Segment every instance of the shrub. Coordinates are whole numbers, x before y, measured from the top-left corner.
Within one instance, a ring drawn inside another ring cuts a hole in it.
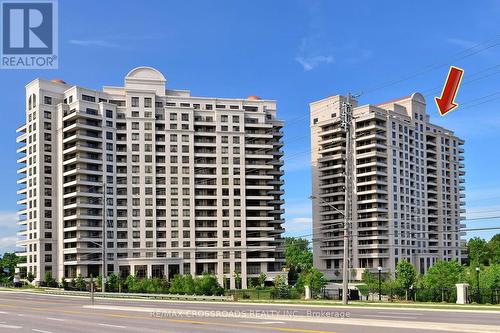
[[[61,280],[60,287],[64,289],[65,290],[69,289],[68,288],[68,283],[64,277],[62,277]]]
[[[31,283],[35,278],[35,277],[32,272],[28,272],[26,279]]]
[[[277,275],[274,279],[274,287],[272,293],[273,297],[276,298],[286,299],[290,297],[290,287],[287,283],[285,277],[281,275]]]
[[[110,292],[116,292],[118,289],[118,277],[115,273],[111,273],[108,277],[107,284],[107,290]]]
[[[176,294],[194,294],[195,290],[195,283],[193,277],[189,274],[185,274],[187,275],[176,275],[173,279],[171,283],[170,292]]]
[[[223,288],[219,284],[216,277],[211,274],[204,274],[200,277],[197,277],[194,282],[194,290],[195,294],[200,295],[223,295]]]
[[[79,274],[76,279],[75,281],[75,285],[76,289],[82,291],[86,290],[86,283],[81,274]]]
[[[51,272],[46,272],[45,275],[44,279],[46,286],[51,287],[57,287],[57,283],[53,277],[52,276]]]

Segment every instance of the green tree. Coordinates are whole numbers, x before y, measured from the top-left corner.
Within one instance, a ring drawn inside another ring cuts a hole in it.
[[[273,281],[274,285],[274,290],[273,290],[275,297],[283,299],[289,298],[290,294],[290,286],[288,285],[285,277],[281,275],[277,275],[274,279]]]
[[[261,272],[258,277],[258,282],[260,287],[264,287],[265,286],[265,282],[267,278],[267,276],[265,272]]]
[[[484,288],[490,290],[496,290],[500,289],[500,264],[493,264],[485,268],[483,272],[481,272],[482,276],[480,279],[481,286],[479,287]]]
[[[298,279],[300,272],[308,270],[313,266],[313,259],[312,252],[309,245],[309,241],[303,238],[287,237],[285,239],[285,257],[286,265],[289,269],[289,273],[288,277],[290,281],[295,281]]]
[[[95,284],[97,289],[102,290],[102,274],[99,274],[97,278],[95,280]]]
[[[0,259],[0,277],[5,277],[9,280],[12,280],[14,276],[16,266],[21,262],[21,258],[14,253],[4,253],[2,257]]]
[[[377,291],[378,285],[378,279],[367,269],[365,269],[362,274],[362,281],[365,285],[366,287],[365,288],[361,287],[362,288],[357,288],[363,291],[364,290],[363,294],[366,293],[367,295],[376,291]]]
[[[140,292],[140,288],[138,279],[134,276],[132,275],[128,275],[124,282],[127,292],[135,293]]]
[[[444,289],[455,289],[455,284],[464,280],[464,270],[462,266],[456,260],[452,261],[445,261],[441,260],[436,262],[433,266],[429,268],[427,272],[423,277],[421,283],[421,287],[425,288],[434,289],[441,289],[441,300],[444,301]]]
[[[171,282],[170,291],[171,293],[176,294],[186,294],[191,295],[195,293],[195,283],[193,277],[189,274],[185,274],[187,275],[176,275]]]
[[[415,284],[417,276],[417,272],[414,266],[406,260],[402,260],[397,263],[396,269],[396,281],[395,279],[396,284],[399,288],[403,288],[405,291],[405,299],[408,300],[408,292],[410,288]]]
[[[500,264],[500,233],[492,237],[490,241],[488,242],[488,246],[490,254],[490,265],[496,264]]]
[[[241,272],[239,270],[235,270],[233,274],[234,280],[235,278],[236,289],[240,289],[241,287],[241,280],[242,280],[241,276]]]
[[[26,277],[27,280],[31,283],[35,278],[35,277],[32,272],[28,272],[27,276]]]
[[[200,295],[222,295],[224,291],[222,287],[219,284],[215,275],[211,274],[204,274],[201,276],[196,278],[194,282],[194,288],[195,294]]]
[[[490,260],[491,256],[490,248],[487,241],[479,237],[474,237],[469,240],[467,244],[468,255],[470,266],[475,265],[473,266],[482,265],[488,265]]]
[[[44,280],[47,286],[50,287],[55,287],[57,286],[57,282],[55,280],[52,276],[51,272],[46,272],[44,278]]]
[[[322,272],[315,268],[312,268],[307,271],[302,272],[299,278],[297,285],[298,289],[303,289],[303,285],[304,286],[308,285],[311,291],[311,294],[314,298],[314,295],[318,295],[326,285],[328,281],[327,280]]]
[[[110,273],[112,274],[109,274],[107,282],[107,290],[110,292],[114,292],[118,291],[118,276],[114,273]]]
[[[255,284],[254,279],[252,278],[247,278],[247,289],[254,289],[256,287]]]
[[[68,283],[64,277],[61,278],[60,287],[63,288],[64,290],[68,289]]]
[[[86,290],[86,283],[84,279],[81,274],[78,274],[78,275],[75,281],[75,285],[76,289],[82,291]]]

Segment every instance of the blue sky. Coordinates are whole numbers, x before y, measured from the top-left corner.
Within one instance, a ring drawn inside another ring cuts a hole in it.
[[[477,2],[461,1],[298,1],[294,0],[270,1],[261,0],[243,1],[65,1],[59,1],[59,70],[0,70],[0,91],[2,103],[2,120],[0,124],[0,169],[0,253],[12,247],[18,227],[15,223],[16,201],[16,128],[24,121],[24,85],[36,77],[61,78],[68,82],[99,89],[104,85],[122,85],[125,74],[138,65],[156,66],[167,77],[167,87],[191,90],[193,95],[205,96],[240,97],[255,95],[277,100],[279,116],[288,122],[285,131],[286,226],[288,235],[302,235],[311,233],[310,203],[307,198],[310,192],[308,103],[329,95],[364,91],[359,103],[377,103],[417,91],[424,92],[432,120],[453,130],[465,140],[467,203],[468,217],[500,216],[500,99],[481,104],[489,99],[477,99],[500,91],[500,20],[500,3],[493,0]],[[433,98],[441,89],[450,64],[460,67],[466,71],[456,102],[465,104],[444,117],[438,116]],[[468,227],[500,226],[500,219],[469,222]],[[468,237],[478,235],[489,238],[494,232],[469,233]],[[476,54],[466,50],[480,43]],[[410,77],[396,84],[385,84]]]

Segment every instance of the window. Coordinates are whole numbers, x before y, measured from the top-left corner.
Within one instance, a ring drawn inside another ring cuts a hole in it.
[[[52,97],[46,96],[44,96],[44,104],[51,105],[52,105]]]
[[[83,94],[82,93],[82,98],[84,101],[95,102],[95,97]]]
[[[152,98],[148,97],[144,98],[144,107],[147,108],[151,108],[152,106]]]
[[[111,110],[106,110],[106,117],[109,118],[113,118],[113,111]]]
[[[132,97],[131,100],[131,106],[134,107],[139,107],[139,97]]]

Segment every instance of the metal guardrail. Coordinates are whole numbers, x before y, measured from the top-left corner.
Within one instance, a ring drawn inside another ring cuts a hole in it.
[[[93,294],[97,298],[109,298],[132,299],[145,299],[168,300],[184,300],[207,301],[225,301],[229,302],[234,301],[234,296],[220,296],[198,295],[165,294],[154,294],[132,293],[123,293],[97,292]],[[80,296],[90,297],[90,292],[84,291],[65,291],[58,289],[47,288],[44,292],[47,294],[57,295]]]

